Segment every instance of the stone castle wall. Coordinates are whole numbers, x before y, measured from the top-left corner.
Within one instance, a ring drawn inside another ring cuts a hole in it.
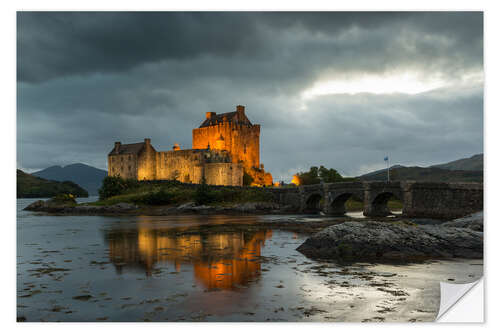
[[[243,174],[243,168],[242,164],[230,163],[207,163],[205,166],[205,176],[207,184],[212,185],[240,186],[242,186]]]
[[[233,163],[242,161],[246,170],[252,167],[260,168],[260,146],[259,142],[260,132],[260,125],[243,125],[229,122],[225,122],[213,126],[197,128],[192,130],[193,142],[193,149],[206,149],[209,144],[211,148],[230,151]],[[222,134],[223,140],[220,140]]]
[[[168,179],[173,180],[175,179],[185,183],[200,183],[203,176],[204,158],[202,151],[188,150],[178,150],[176,151],[170,151],[158,152],[156,158],[156,167],[157,179]]]
[[[149,139],[145,139],[145,149],[141,153],[138,158],[138,162],[137,179],[140,180],[153,180],[157,179],[156,176],[156,157],[157,153],[155,149],[153,148]]]
[[[134,179],[137,178],[138,162],[137,155],[131,154],[123,154],[119,155],[108,155],[108,176],[119,176],[123,178],[130,178]]]
[[[243,172],[243,165],[240,163],[231,163],[229,153],[222,151],[213,150],[209,151],[205,150],[177,150],[157,152],[149,142],[144,149],[139,155],[131,154],[108,155],[108,176],[119,176],[123,178],[142,180],[177,180],[186,183],[193,183],[198,184],[202,182],[202,178],[205,176],[207,184],[214,185],[242,186]]]

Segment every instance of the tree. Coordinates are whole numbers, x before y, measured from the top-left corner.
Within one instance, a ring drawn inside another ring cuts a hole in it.
[[[124,179],[119,176],[106,176],[103,180],[101,188],[99,190],[99,197],[101,201],[110,197],[122,194],[127,190],[138,187],[138,182],[133,179]]]
[[[101,188],[99,190],[99,196],[100,200],[103,200],[113,196],[118,195],[124,192],[125,188],[126,190],[125,184],[122,178],[118,176],[108,176],[103,179],[103,180]]]
[[[332,168],[328,169],[323,166],[320,166],[319,171],[319,177],[322,181],[326,183],[330,183],[339,182],[343,180],[343,178],[336,170]]]
[[[318,184],[322,181],[325,183],[331,183],[344,181],[344,179],[336,170],[332,168],[328,169],[323,166],[318,167],[312,166],[308,172],[302,172],[297,174],[300,181],[300,185],[305,185]]]
[[[297,174],[300,180],[300,184],[303,185],[308,185],[321,183],[318,175],[318,167],[314,166],[312,166],[308,172],[301,172]]]

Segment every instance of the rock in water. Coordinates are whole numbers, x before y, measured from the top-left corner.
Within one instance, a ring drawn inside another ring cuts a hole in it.
[[[483,232],[483,212],[478,212],[462,218],[459,218],[449,222],[443,223],[442,226],[451,227],[464,228],[468,228],[475,231],[479,231]]]
[[[483,258],[483,233],[466,228],[450,227],[439,225],[429,225],[419,226],[414,224],[366,221],[368,222],[347,222],[331,226],[326,228],[307,239],[304,243],[297,248],[298,251],[311,258],[350,260],[362,261],[385,260],[391,259],[414,260],[432,258]]]
[[[46,208],[46,204],[45,201],[42,200],[38,200],[25,207],[24,210],[34,211],[38,211],[43,209]]]

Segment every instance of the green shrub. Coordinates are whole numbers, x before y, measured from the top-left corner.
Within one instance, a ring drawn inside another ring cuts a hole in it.
[[[194,199],[196,204],[199,205],[205,204],[214,201],[214,196],[210,188],[206,183],[206,179],[203,177],[202,179],[202,183],[198,186],[194,195]]]
[[[72,194],[58,194],[52,198],[51,199],[52,202],[60,204],[76,204],[75,196]]]
[[[129,179],[124,179],[118,176],[108,176],[103,179],[102,187],[99,190],[99,196],[100,200],[103,200],[113,196],[119,195],[124,193],[128,190],[139,187],[139,183],[137,180]]]
[[[163,188],[158,191],[148,193],[134,200],[135,203],[140,203],[150,205],[165,205],[170,204],[174,202],[174,194],[170,192],[169,192],[165,189]]]

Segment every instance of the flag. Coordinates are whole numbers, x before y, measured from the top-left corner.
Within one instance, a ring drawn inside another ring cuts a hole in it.
[[[389,161],[387,160],[389,159],[387,155],[385,158],[384,156],[384,161]]]

